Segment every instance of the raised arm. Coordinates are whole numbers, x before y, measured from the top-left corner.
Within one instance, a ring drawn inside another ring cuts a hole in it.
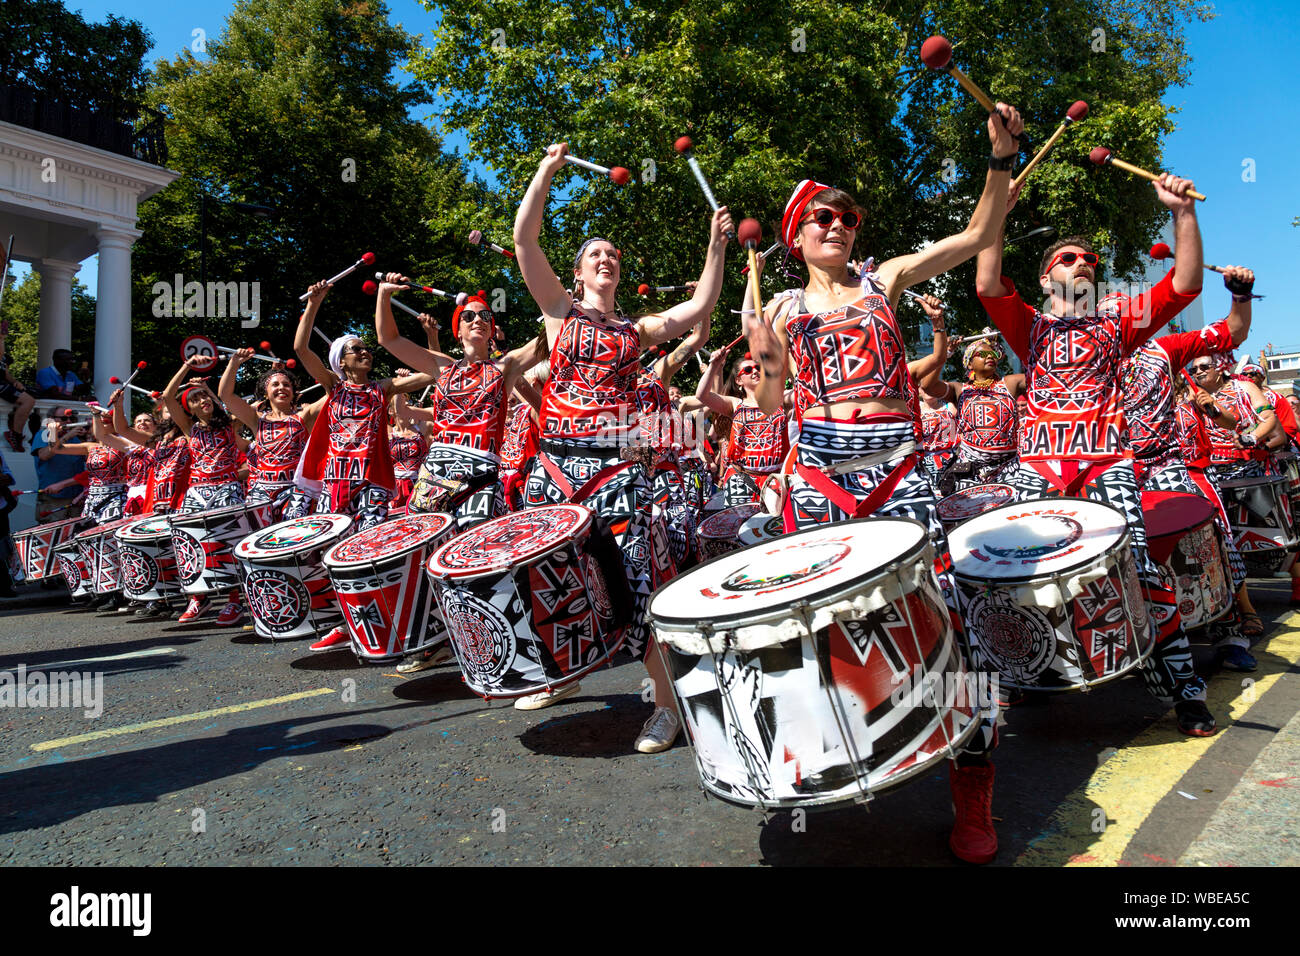
[[[707,342],[711,333],[711,312],[701,323],[694,327],[690,334],[668,355],[656,360],[655,373],[666,388],[670,384],[673,377],[693,355],[699,352]]]
[[[1246,341],[1252,320],[1252,290],[1255,276],[1252,270],[1244,267],[1225,266],[1224,283],[1232,295],[1232,306],[1226,319],[1234,347]]]
[[[564,162],[568,144],[562,143],[549,146],[543,159],[525,194],[516,216],[513,235],[517,263],[530,294],[546,318],[548,340],[552,340],[559,332],[563,320],[572,307],[572,299],[548,261],[540,246],[541,225],[552,180]]]
[[[219,382],[218,395],[232,416],[244,424],[256,434],[259,422],[256,410],[236,394],[235,381],[238,370],[254,354],[252,349],[245,348],[236,351],[231,356]]]
[[[1175,244],[1175,260],[1173,286],[1175,292],[1186,295],[1198,292],[1203,285],[1203,254],[1201,237],[1195,209],[1195,200],[1186,194],[1194,185],[1191,180],[1183,179],[1164,173],[1153,184],[1159,200],[1172,212]]]
[[[424,348],[400,334],[392,309],[391,297],[394,293],[409,287],[406,278],[397,273],[388,273],[384,282],[380,284],[376,295],[375,326],[379,344],[405,365],[414,370],[428,372],[436,377],[445,366],[453,362],[451,357],[439,351]],[[421,321],[426,330],[426,334],[431,340],[436,337],[436,332],[430,334],[422,316]],[[436,321],[432,326],[436,329]]]
[[[187,375],[193,372],[193,358],[186,360],[164,389],[162,396],[164,402],[169,411],[173,421],[185,436],[189,437],[193,423],[191,418],[181,405],[178,395],[180,383]]]
[[[295,354],[305,371],[322,386],[327,395],[331,392],[338,379],[331,369],[311,350],[311,342],[315,319],[324,298],[330,288],[327,282],[323,280],[312,285],[308,291],[307,305],[295,331],[294,344]]]
[[[720,295],[727,242],[726,233],[734,230],[729,212],[725,205],[712,215],[706,262],[691,299],[670,308],[660,314],[643,318],[638,323],[643,348],[652,347],[682,335],[689,329],[710,317]]]
[[[1003,227],[1008,206],[1006,202],[1011,175],[1010,167],[1003,169],[992,168],[998,163],[1013,159],[1018,151],[1017,138],[1024,127],[1017,109],[1003,103],[998,103],[995,110],[1001,117],[990,114],[987,125],[991,148],[990,164],[983,191],[969,223],[962,232],[948,236],[917,252],[891,259],[883,263],[878,270],[891,303],[895,306],[904,289],[950,270],[997,241]]]
[[[718,387],[729,349],[721,348],[715,352],[697,386],[695,397],[700,404],[721,415],[731,415],[740,401],[733,396],[724,395],[718,391]]]
[[[425,372],[419,372],[408,375],[398,375],[383,381],[386,399],[395,395],[404,394],[419,390],[436,383],[438,376]]]
[[[1256,414],[1260,420],[1257,426],[1248,434],[1253,434],[1256,445],[1264,446],[1279,421],[1264,393],[1252,382],[1243,380],[1239,382],[1244,390]]]
[[[153,436],[139,431],[130,425],[126,420],[124,412],[124,402],[115,402],[116,392],[114,394],[110,399],[110,404],[113,410],[113,426],[116,433],[130,442],[137,445],[146,445],[151,441]]]

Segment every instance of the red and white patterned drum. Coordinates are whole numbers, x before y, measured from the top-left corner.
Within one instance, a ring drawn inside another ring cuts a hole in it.
[[[1100,502],[1070,498],[1028,500],[998,507],[960,524],[948,536],[973,669],[998,671],[1003,683],[1026,690],[1084,690],[1132,671],[1146,659],[1153,646],[1146,607],[1124,514]]]
[[[531,508],[477,525],[449,541],[430,556],[427,566],[463,677],[471,690],[483,697],[517,697],[563,686],[606,662],[622,643],[632,603],[618,546],[585,506],[564,504]]]
[[[259,636],[273,640],[302,638],[326,633],[343,622],[330,579],[323,562],[324,553],[351,532],[354,524],[352,516],[337,514],[316,514],[281,522],[247,536],[234,549],[255,630]]]
[[[972,486],[946,496],[939,501],[936,513],[947,532],[957,525],[991,509],[1012,502],[1015,497],[1015,490],[1011,485],[991,483]]]
[[[74,537],[93,523],[89,518],[79,516],[41,525],[14,533],[13,539],[26,580],[35,581],[60,573],[56,550],[62,545],[72,541]]]
[[[137,600],[157,600],[178,594],[180,589],[171,541],[171,527],[166,515],[153,515],[136,521],[117,531],[122,590],[130,598]]]
[[[260,504],[245,503],[206,511],[170,514],[172,540],[179,582],[184,592],[193,595],[202,595],[225,591],[237,587],[241,582],[233,550],[245,537],[273,523],[274,503],[267,502]]]
[[[921,774],[958,752],[978,727],[980,713],[994,704],[990,690],[981,695],[968,676],[933,567],[933,551],[924,525],[906,518],[868,518],[808,529],[719,557],[679,576],[651,599],[649,614],[666,658],[704,787],[722,799],[747,806],[814,806],[857,800]]]
[[[456,519],[445,513],[407,515],[382,523],[331,547],[323,559],[352,640],[353,651],[360,661],[379,663],[394,661],[447,640],[448,633],[434,600],[432,583],[423,569],[430,554],[457,533]]]
[[[54,548],[59,571],[68,587],[72,597],[79,598],[91,593],[89,574],[82,554],[82,550],[73,539]]]
[[[703,520],[697,527],[697,537],[702,560],[707,561],[741,547],[738,537],[742,525],[749,519],[763,512],[762,506],[756,503],[748,503],[727,508]]]
[[[1217,508],[1206,499],[1194,494],[1162,491],[1143,491],[1142,505],[1150,555],[1157,564],[1163,581],[1175,593],[1183,626],[1188,630],[1205,626],[1231,610],[1234,594],[1229,563],[1215,520]]]
[[[137,515],[93,527],[81,533],[74,539],[79,549],[88,579],[88,589],[98,594],[121,591],[119,551],[116,532],[126,526],[140,520]]]
[[[1220,482],[1219,488],[1237,546],[1249,576],[1270,576],[1278,571],[1289,570],[1295,560],[1298,541],[1291,506],[1288,479],[1284,476],[1268,476],[1237,479]]]

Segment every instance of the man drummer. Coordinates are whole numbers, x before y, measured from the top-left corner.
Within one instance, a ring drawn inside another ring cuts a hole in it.
[[[1086,238],[1069,236],[1048,247],[1041,261],[1039,284],[1051,301],[1046,314],[1024,302],[1010,280],[1001,275],[1003,237],[982,249],[977,258],[977,292],[983,307],[1027,369],[1029,419],[1020,450],[1021,466],[1012,482],[1020,498],[1084,497],[1105,503],[1124,513],[1157,634],[1150,665],[1142,669],[1149,691],[1161,701],[1174,703],[1180,732],[1198,737],[1216,733],[1216,723],[1205,702],[1205,682],[1195,672],[1173,590],[1163,584],[1149,554],[1131,450],[1123,442],[1126,423],[1119,387],[1120,363],[1199,295],[1202,282],[1201,240],[1189,181],[1165,173],[1153,183],[1158,200],[1172,212],[1177,254],[1174,269],[1150,290],[1136,297],[1117,295],[1098,303],[1095,281],[1099,258]]]

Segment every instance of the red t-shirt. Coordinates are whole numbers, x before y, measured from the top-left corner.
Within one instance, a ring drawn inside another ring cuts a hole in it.
[[[1009,279],[1001,278],[1006,296],[979,298],[986,311],[1026,367],[1028,391],[1028,416],[1019,454],[1022,461],[1076,459],[1096,461],[1132,456],[1124,443],[1125,419],[1119,386],[1121,361],[1143,344],[1200,293],[1180,294],[1173,289],[1172,270],[1149,291],[1137,296],[1110,296],[1094,314],[1077,317],[1048,316],[1023,302]]]

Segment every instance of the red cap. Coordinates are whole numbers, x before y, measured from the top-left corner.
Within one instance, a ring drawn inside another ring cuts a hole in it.
[[[452,328],[453,336],[459,339],[459,322],[460,316],[466,307],[473,303],[477,303],[491,311],[490,307],[481,293],[478,295],[467,297],[464,303],[457,305],[452,315]],[[495,329],[495,321],[493,321],[492,329]]]
[[[631,175],[628,169],[618,166],[610,168],[609,178],[615,183],[619,185],[625,185],[630,181]]]
[[[691,150],[693,144],[689,136],[683,135],[676,140],[674,146],[675,150],[680,153],[684,153]]]

